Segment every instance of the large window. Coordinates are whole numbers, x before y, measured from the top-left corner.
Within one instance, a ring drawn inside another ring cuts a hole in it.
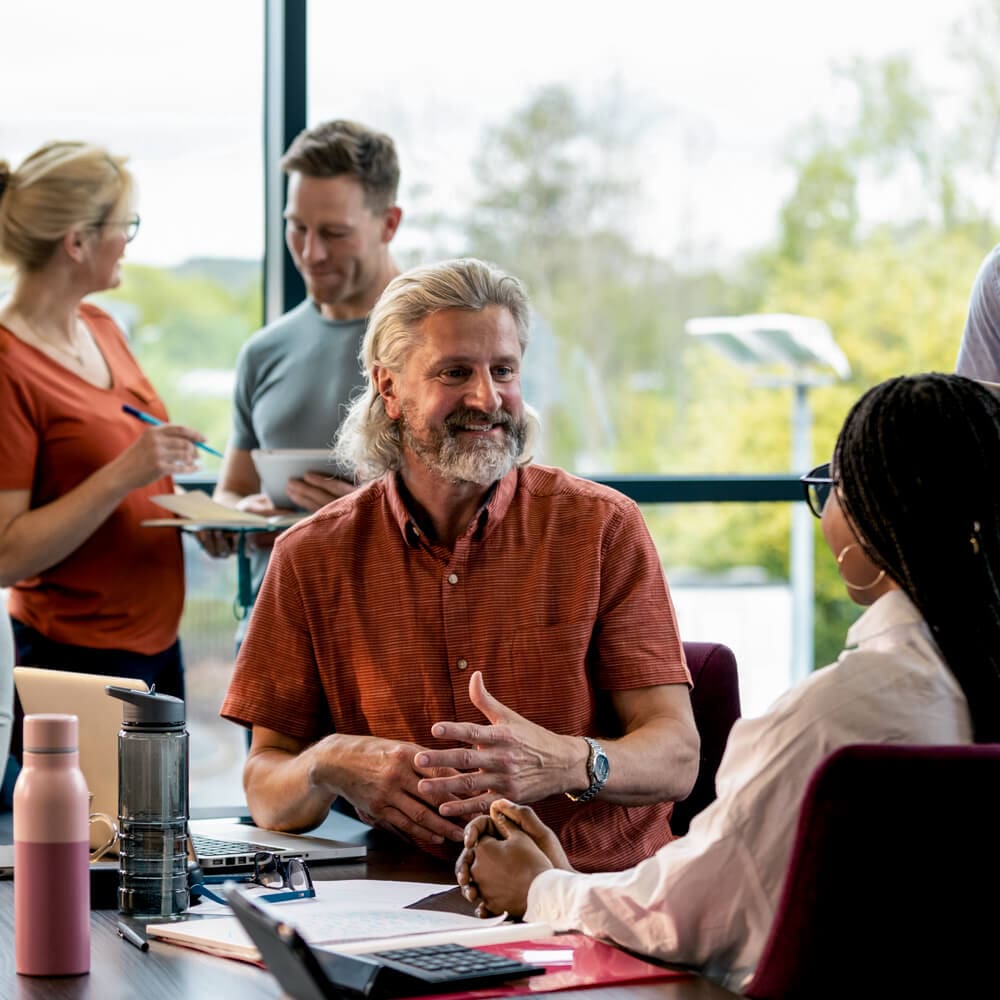
[[[772,372],[737,369],[683,332],[693,316],[759,312],[795,312],[826,320],[851,363],[851,379],[812,391],[815,461],[826,458],[847,408],[865,387],[895,372],[952,368],[972,277],[985,250],[999,239],[1000,2],[985,0],[919,6],[905,0],[851,0],[819,6],[783,0],[595,4],[511,1],[498,7],[447,0],[370,6],[320,1],[308,7],[308,122],[353,117],[393,134],[402,156],[404,221],[394,248],[403,266],[459,253],[490,257],[525,280],[537,311],[524,391],[546,420],[544,459],[584,474],[771,473],[791,468],[791,390],[773,385]],[[176,418],[199,428],[220,449],[228,436],[231,371],[238,347],[261,322],[263,3],[240,0],[153,5],[117,0],[37,0],[5,7],[2,24],[0,156],[14,163],[47,138],[90,138],[132,158],[143,221],[119,291],[101,298],[128,330],[135,352]],[[760,643],[752,621],[788,619],[789,507],[735,505],[643,507],[676,592],[685,637],[729,639],[750,683],[748,708],[762,708],[787,655],[782,643]],[[234,564],[212,562],[190,547],[188,600],[183,627],[190,696],[194,804],[237,796],[243,735],[216,715],[232,666]],[[816,661],[834,656],[855,610],[844,598],[831,558],[816,550]]]
[[[835,4],[703,2],[542,3],[513,0],[498,7],[436,0],[422,4],[390,2],[371,7],[314,2],[309,5],[309,124],[333,117],[356,118],[393,134],[401,151],[403,222],[395,247],[402,264],[467,253],[490,257],[525,279],[539,316],[527,361],[526,395],[546,417],[545,459],[584,474],[769,473],[791,469],[792,390],[774,386],[773,371],[739,369],[685,333],[685,321],[694,316],[784,311],[825,319],[851,363],[852,378],[812,391],[815,462],[826,459],[846,410],[864,388],[894,373],[953,367],[970,284],[980,258],[998,237],[1000,101],[1000,4],[987,0],[917,6],[898,0],[848,0]],[[787,506],[646,510],[671,580],[723,584],[738,572],[747,623],[766,614],[774,586],[787,586],[790,536]],[[829,662],[854,614],[825,549],[816,553],[816,661]],[[706,618],[681,627],[691,639],[742,633]],[[774,649],[761,662],[748,648],[736,650],[743,670],[773,669]]]

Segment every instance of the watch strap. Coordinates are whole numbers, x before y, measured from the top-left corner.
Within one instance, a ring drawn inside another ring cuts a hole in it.
[[[590,785],[586,790],[577,795],[567,791],[566,796],[571,800],[578,803],[588,802],[597,796],[607,781],[607,768],[604,769],[604,774],[599,776],[596,767],[596,763],[599,756],[603,757],[607,762],[607,757],[601,745],[591,737],[585,736],[582,738],[588,743],[590,750],[587,761],[587,769]]]

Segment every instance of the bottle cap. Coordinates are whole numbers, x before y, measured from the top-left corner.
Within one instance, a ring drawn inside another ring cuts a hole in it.
[[[181,728],[185,722],[185,701],[173,696],[158,693],[154,690],[147,692],[111,685],[107,685],[106,692],[111,696],[124,702],[123,711],[123,727],[128,728]]]
[[[55,752],[72,752],[78,750],[78,719],[76,715],[62,714],[32,714],[24,716],[23,735],[23,751],[36,753]]]

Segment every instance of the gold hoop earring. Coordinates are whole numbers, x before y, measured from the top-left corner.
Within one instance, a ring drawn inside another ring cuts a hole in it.
[[[878,574],[874,580],[864,585],[858,585],[851,582],[844,576],[843,567],[843,562],[847,554],[852,549],[861,547],[855,543],[851,543],[844,547],[836,559],[838,567],[838,571],[846,587],[852,590],[863,591],[871,589],[878,585],[886,576],[885,570],[880,570]]]

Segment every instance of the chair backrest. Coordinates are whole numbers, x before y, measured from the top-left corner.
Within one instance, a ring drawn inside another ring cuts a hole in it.
[[[999,989],[996,956],[998,921],[994,906],[1000,899],[1000,745],[936,746],[852,745],[835,751],[817,768],[804,795],[793,849],[774,922],[747,995],[763,1000],[797,998],[927,996],[954,997],[992,995]]]
[[[740,716],[741,709],[736,661],[733,652],[726,646],[718,643],[684,642],[684,650],[693,684],[691,699],[694,718],[701,740],[700,767],[695,786],[688,798],[675,804],[670,823],[672,832],[678,836],[687,832],[691,819],[715,799],[715,778],[732,725]]]

